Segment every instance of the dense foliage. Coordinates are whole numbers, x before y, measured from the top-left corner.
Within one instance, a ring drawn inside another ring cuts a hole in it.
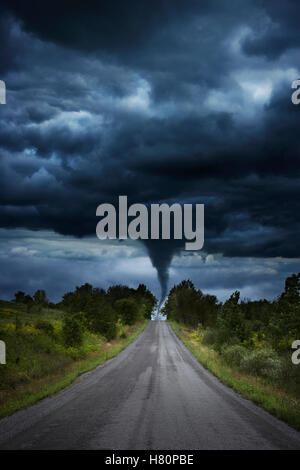
[[[211,295],[204,295],[200,290],[196,290],[193,284],[190,280],[185,280],[171,289],[166,303],[162,311],[170,318],[187,325],[195,327],[200,323],[204,326],[215,326],[217,318],[217,313],[219,309],[219,305],[215,296]]]
[[[288,348],[294,340],[300,338],[300,274],[295,274],[286,279],[284,291],[280,297],[274,301],[262,300],[255,301],[245,300],[240,301],[240,292],[236,291],[222,304],[217,302],[216,296],[204,295],[200,290],[196,290],[191,281],[183,281],[171,289],[166,303],[164,307],[164,312],[169,318],[193,327],[200,324],[205,328],[209,327],[219,332],[216,336],[231,339],[236,342],[240,342],[247,345],[254,346],[257,341],[267,341],[274,349],[281,350]]]
[[[202,343],[215,349],[229,365],[238,367],[247,372],[264,377],[279,379],[287,384],[297,386],[300,382],[300,366],[293,365],[291,361],[291,346],[294,340],[300,339],[300,273],[291,276],[286,279],[284,292],[274,301],[262,300],[253,301],[240,299],[240,292],[236,291],[223,303],[218,303],[216,297],[209,295],[204,295],[200,290],[196,290],[191,281],[184,281],[172,288],[163,310],[170,320],[174,320],[189,327],[196,328],[198,333],[198,338]]]
[[[67,313],[63,317],[63,329],[66,346],[77,346],[82,343],[83,333],[86,330],[103,336],[110,340],[115,338],[119,327],[123,325],[132,325],[140,319],[151,318],[151,314],[157,302],[153,294],[148,290],[144,284],[140,284],[136,290],[123,285],[118,285],[112,286],[106,291],[100,288],[95,288],[91,285],[86,283],[81,286],[76,287],[75,291],[66,293],[63,297],[62,301],[55,305],[48,302],[45,290],[39,290],[31,297],[19,290],[15,295],[15,303],[26,305],[26,311],[35,312],[40,312],[43,307],[53,308],[56,307]],[[48,328],[44,323],[39,323],[37,328],[45,330]]]

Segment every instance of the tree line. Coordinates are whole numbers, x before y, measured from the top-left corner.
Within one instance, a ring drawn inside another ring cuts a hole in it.
[[[27,306],[27,311],[34,312],[34,308],[38,308],[39,313],[43,307],[60,309],[64,311],[63,328],[66,344],[71,346],[80,344],[82,341],[84,330],[103,335],[109,340],[113,339],[117,336],[118,326],[127,325],[132,325],[139,320],[146,318],[151,318],[151,314],[157,302],[156,298],[147,288],[144,284],[140,284],[136,290],[123,285],[116,285],[109,287],[107,291],[101,288],[95,288],[91,284],[85,283],[74,290],[63,295],[62,300],[56,304],[50,303],[44,290],[38,290],[32,297],[19,290],[15,295],[15,302],[22,303]]]
[[[233,292],[229,299],[222,303],[213,295],[204,294],[195,288],[192,282],[188,280],[183,281],[171,289],[166,303],[163,310],[168,318],[195,328],[200,324],[205,329],[213,330],[217,337],[216,341],[221,344],[226,342],[238,341],[244,344],[251,344],[255,338],[267,338],[268,343],[276,350],[287,350],[295,339],[300,339],[300,273],[289,276],[286,280],[284,292],[274,301],[264,300],[241,300],[239,291]]]
[[[193,330],[192,336],[203,346],[212,348],[225,363],[243,372],[280,386],[299,397],[300,387],[300,366],[294,365],[291,359],[293,341],[300,339],[300,273],[287,277],[284,290],[275,300],[240,300],[240,291],[235,291],[224,303],[218,302],[216,296],[204,294],[195,288],[191,280],[183,281],[171,289],[166,303],[163,309],[169,320],[173,320]]]

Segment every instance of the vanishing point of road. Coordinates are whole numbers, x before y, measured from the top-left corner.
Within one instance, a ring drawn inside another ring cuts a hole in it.
[[[168,324],[163,321],[151,321],[143,332],[120,355],[78,378],[73,384],[55,395],[0,421],[0,448],[5,449],[148,449],[152,450],[241,449],[300,449],[300,434],[249,401],[242,398],[207,371],[177,338]]]

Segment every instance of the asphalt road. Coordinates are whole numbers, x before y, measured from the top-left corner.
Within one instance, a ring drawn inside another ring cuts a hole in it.
[[[165,449],[300,449],[300,434],[226,387],[200,365],[196,359],[177,338],[167,323],[162,321],[149,322],[145,331],[125,350],[112,360],[77,379],[72,385],[56,395],[0,421],[0,449]]]

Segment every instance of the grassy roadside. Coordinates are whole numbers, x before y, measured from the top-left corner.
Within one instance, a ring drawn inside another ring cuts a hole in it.
[[[177,336],[194,355],[202,365],[216,376],[226,385],[232,388],[242,396],[252,401],[299,431],[300,431],[300,401],[299,397],[293,396],[282,390],[276,388],[262,379],[254,376],[243,373],[233,367],[230,367],[223,362],[219,354],[215,351],[201,344],[197,338],[195,330],[186,327],[170,320],[168,322]]]
[[[11,414],[18,410],[32,405],[42,399],[57,392],[70,384],[80,375],[90,370],[114,357],[127,347],[145,328],[148,323],[148,319],[137,323],[126,330],[126,337],[114,340],[109,343],[102,344],[102,347],[87,354],[85,358],[75,360],[70,364],[68,364],[55,373],[50,373],[41,378],[33,379],[28,383],[19,386],[5,394],[5,398],[0,400],[0,418]]]

